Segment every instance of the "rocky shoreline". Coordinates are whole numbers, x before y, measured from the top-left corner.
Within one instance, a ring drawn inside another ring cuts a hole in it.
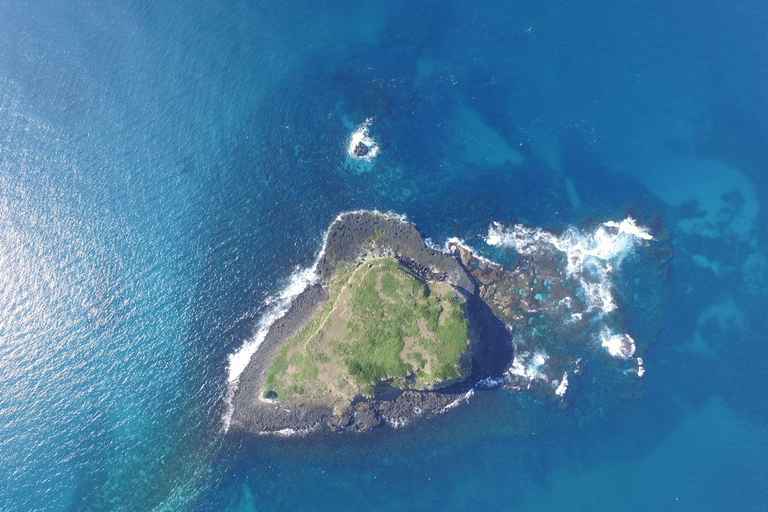
[[[327,233],[326,246],[316,265],[318,284],[309,287],[295,298],[286,314],[271,326],[264,340],[242,374],[233,401],[233,412],[230,424],[231,429],[260,434],[270,433],[285,434],[323,429],[363,432],[387,424],[399,426],[446,411],[463,398],[483,379],[501,377],[512,356],[511,335],[479,296],[477,284],[458,259],[451,255],[429,248],[413,225],[399,218],[374,212],[354,212],[343,215],[334,222]],[[303,404],[289,405],[262,398],[269,366],[277,353],[329,299],[325,283],[341,262],[361,262],[367,259],[381,256],[391,256],[426,280],[447,282],[464,297],[470,337],[473,341],[471,375],[462,381],[431,391],[405,391],[383,385],[378,387],[374,398],[357,397],[341,414],[334,414],[330,407]]]

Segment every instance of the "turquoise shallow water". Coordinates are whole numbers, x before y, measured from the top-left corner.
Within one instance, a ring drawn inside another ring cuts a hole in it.
[[[0,348],[0,510],[477,510],[762,510],[768,498],[768,402],[764,391],[768,253],[766,229],[768,109],[767,8],[761,2],[552,2],[541,4],[493,2],[292,2],[214,2],[206,4],[161,2],[0,2]],[[311,265],[327,227],[339,212],[358,208],[400,211],[437,244],[457,235],[480,247],[491,220],[558,229],[632,215],[655,231],[657,245],[672,250],[659,281],[647,279],[653,267],[639,255],[618,273],[617,289],[627,328],[643,344],[646,373],[630,390],[607,388],[567,408],[500,391],[477,394],[469,404],[427,423],[369,434],[285,440],[222,434],[228,358],[250,338],[269,301],[296,269]],[[381,153],[370,166],[352,163],[345,154],[348,134],[368,117]]]

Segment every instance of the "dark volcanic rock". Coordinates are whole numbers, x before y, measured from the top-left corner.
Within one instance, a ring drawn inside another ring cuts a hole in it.
[[[318,273],[323,278],[329,277],[341,262],[353,262],[379,254],[387,254],[396,257],[403,265],[416,271],[426,278],[433,277],[425,273],[444,275],[443,279],[469,295],[474,295],[476,291],[475,283],[457,259],[450,255],[428,248],[424,243],[417,229],[411,224],[398,218],[370,212],[354,212],[345,215],[331,226],[327,239],[326,249],[318,264]]]
[[[370,150],[370,149],[365,143],[361,142],[359,142],[354,149],[353,152],[354,155],[359,158],[363,157],[369,154]]]
[[[379,426],[383,423],[383,420],[376,410],[374,402],[359,403],[354,415],[354,422],[353,426],[356,431],[361,432],[367,432]]]

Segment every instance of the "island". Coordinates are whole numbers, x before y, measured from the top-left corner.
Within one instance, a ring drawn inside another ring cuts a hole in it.
[[[483,258],[459,240],[451,239],[440,249],[425,243],[415,226],[397,216],[361,210],[340,215],[326,233],[324,247],[313,268],[314,282],[295,298],[286,312],[272,325],[240,377],[232,401],[231,427],[248,432],[287,434],[321,429],[363,432],[388,424],[396,427],[453,409],[480,389],[501,388],[513,391],[525,390],[564,401],[569,382],[580,374],[584,353],[603,340],[602,358],[627,361],[622,371],[642,375],[642,359],[631,360],[636,348],[629,334],[618,333],[589,293],[590,281],[572,268],[574,254],[539,233],[511,233],[517,260],[505,266]],[[600,238],[627,236],[623,227],[605,223]]]

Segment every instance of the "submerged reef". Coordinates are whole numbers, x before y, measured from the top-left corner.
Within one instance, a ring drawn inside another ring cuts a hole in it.
[[[324,247],[303,290],[292,301],[287,311],[270,325],[253,356],[235,382],[230,427],[256,433],[288,434],[319,429],[367,431],[385,424],[401,426],[414,420],[448,411],[479,390],[502,387],[513,392],[525,391],[565,402],[569,394],[569,384],[580,376],[585,361],[593,356],[627,374],[643,375],[644,369],[633,337],[618,328],[612,276],[627,254],[653,237],[630,219],[602,224],[592,233],[570,230],[559,236],[521,226],[491,225],[486,244],[501,247],[515,257],[505,266],[482,257],[460,239],[450,239],[442,249],[429,247],[412,224],[396,216],[364,211],[343,214],[329,227]]]

